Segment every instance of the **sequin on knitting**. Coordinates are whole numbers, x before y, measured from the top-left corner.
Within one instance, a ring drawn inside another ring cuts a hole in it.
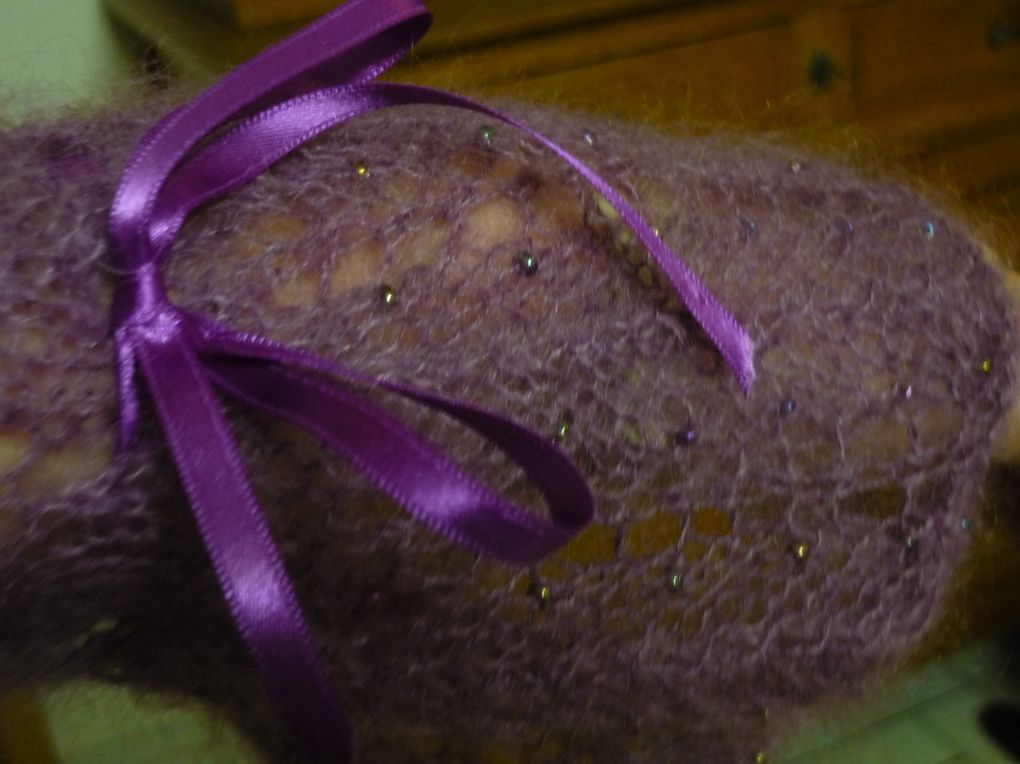
[[[981,371],[986,374],[990,373],[993,367],[993,363],[991,358],[986,357],[981,361],[980,368]]]
[[[397,302],[397,295],[395,290],[392,286],[385,284],[380,287],[379,294],[380,300],[385,306],[389,307],[394,306]]]
[[[479,131],[479,138],[486,144],[490,144],[494,136],[494,128],[489,125],[483,125]]]
[[[923,236],[930,240],[934,239],[936,230],[934,222],[930,221],[926,221],[920,225],[920,230]]]
[[[517,266],[524,275],[529,277],[534,275],[537,271],[539,267],[539,261],[531,252],[527,251],[520,252],[516,259]]]
[[[796,409],[796,402],[792,399],[787,399],[781,404],[780,409],[780,413],[784,415],[789,415],[793,413]]]
[[[551,604],[552,598],[552,588],[548,585],[539,583],[533,580],[529,588],[529,595],[536,599],[540,607],[546,608]]]
[[[590,130],[585,130],[582,137],[585,143],[591,147],[594,143],[594,135]]]
[[[359,164],[355,169],[357,176],[364,179],[371,177],[371,168],[366,164]]]
[[[676,432],[673,437],[673,443],[678,446],[686,446],[692,444],[697,438],[697,430],[693,427],[686,427]]]
[[[810,549],[809,545],[803,542],[796,542],[792,548],[792,553],[795,559],[800,562],[806,561],[810,554]]]
[[[908,535],[904,542],[903,563],[906,565],[913,565],[917,560],[919,552],[919,541],[914,535]]]
[[[683,574],[677,571],[670,571],[667,576],[667,586],[670,592],[674,593],[678,593],[682,591],[684,583]]]
[[[565,415],[559,420],[554,433],[554,439],[561,442],[566,440],[570,433],[572,425],[572,419],[569,415]]]

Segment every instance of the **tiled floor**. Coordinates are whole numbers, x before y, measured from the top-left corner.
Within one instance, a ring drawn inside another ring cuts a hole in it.
[[[1010,649],[1004,640],[993,640],[968,648],[947,660],[932,665],[849,708],[842,706],[831,717],[810,723],[783,752],[776,752],[769,760],[775,764],[1009,764],[1015,761],[988,740],[977,724],[977,711],[990,701],[1020,699],[1020,640],[1014,638]],[[126,691],[81,687],[51,694],[45,702],[61,764],[117,764],[128,761],[138,764],[159,764],[184,761],[212,764],[242,764],[258,760],[231,731],[209,720],[197,710],[171,710],[137,701]],[[17,761],[11,764],[36,764]]]

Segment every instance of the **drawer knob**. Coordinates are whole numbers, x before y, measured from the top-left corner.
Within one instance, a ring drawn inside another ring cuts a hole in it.
[[[1010,43],[1016,42],[1020,37],[1020,22],[1003,19],[998,19],[990,26],[987,38],[987,43],[990,49],[995,50],[1001,49]]]
[[[839,69],[831,56],[823,51],[815,51],[810,57],[806,68],[808,81],[813,89],[817,91],[827,91],[841,74]]]

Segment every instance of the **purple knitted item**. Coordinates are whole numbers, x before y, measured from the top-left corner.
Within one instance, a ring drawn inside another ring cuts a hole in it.
[[[186,307],[375,374],[470,400],[555,436],[588,475],[599,502],[597,522],[554,558],[527,572],[477,558],[416,524],[306,435],[233,406],[231,416],[254,483],[359,735],[361,761],[473,761],[493,745],[526,761],[747,762],[781,735],[782,718],[896,665],[927,633],[968,540],[960,522],[977,501],[988,461],[990,434],[1010,401],[1015,340],[1007,296],[974,240],[941,211],[901,186],[871,181],[829,161],[735,139],[662,136],[646,129],[550,112],[510,108],[613,181],[749,330],[756,344],[758,379],[746,400],[707,341],[672,300],[613,211],[556,159],[521,136],[454,111],[409,107],[359,119],[310,145],[186,225],[166,273],[172,298]],[[7,168],[0,186],[0,390],[0,686],[90,676],[210,700],[223,707],[274,759],[289,759],[216,586],[153,421],[129,457],[112,460],[116,407],[108,316],[112,288],[103,229],[118,171],[152,114],[13,128],[0,135]],[[461,428],[382,395],[378,397],[500,491],[529,502],[528,488],[497,454]]]

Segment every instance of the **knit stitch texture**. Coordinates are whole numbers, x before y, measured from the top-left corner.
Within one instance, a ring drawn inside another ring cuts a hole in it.
[[[227,403],[250,475],[359,735],[360,762],[473,761],[495,746],[530,762],[746,762],[773,744],[789,714],[892,668],[930,629],[969,539],[960,522],[976,504],[988,463],[990,436],[1010,400],[1016,341],[1006,294],[975,239],[945,212],[899,184],[875,181],[833,161],[747,140],[660,134],[646,128],[533,109],[512,109],[608,177],[748,329],[756,345],[757,381],[746,399],[702,333],[662,286],[639,244],[605,203],[558,159],[520,134],[450,109],[404,108],[364,117],[327,134],[186,224],[166,271],[171,298],[237,328],[296,345],[374,375],[464,398],[557,437],[590,480],[598,502],[596,522],[553,558],[528,571],[480,559],[413,522],[312,437]],[[0,134],[5,166],[0,199],[0,686],[87,676],[212,701],[258,741],[269,758],[290,760],[221,598],[150,410],[141,440],[125,457],[111,458],[117,413],[108,315],[114,275],[104,229],[118,173],[152,114],[139,112],[17,127]],[[518,472],[461,426],[366,389],[494,487],[543,511]],[[524,252],[538,262],[533,274],[520,263]]]

